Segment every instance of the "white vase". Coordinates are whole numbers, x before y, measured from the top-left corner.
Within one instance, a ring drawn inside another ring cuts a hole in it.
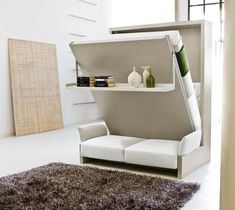
[[[151,67],[149,66],[142,66],[143,70],[144,68],[143,75],[143,86],[146,87],[146,80],[150,73],[148,69]]]
[[[128,77],[128,83],[130,87],[134,88],[138,88],[140,85],[142,80],[141,76],[137,71],[136,73],[135,67],[133,67],[133,71]]]

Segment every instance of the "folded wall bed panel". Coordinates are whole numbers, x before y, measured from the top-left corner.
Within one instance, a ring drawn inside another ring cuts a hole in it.
[[[127,77],[131,70],[132,66],[151,65],[158,83],[172,85],[172,89],[160,91],[146,91],[142,89],[136,91],[126,88],[124,92],[121,88],[104,90],[96,88],[91,88],[94,97],[111,134],[115,135],[130,136],[142,138],[152,139],[156,138],[170,140],[179,140],[195,130],[187,105],[185,95],[182,91],[180,77],[175,77],[174,70],[175,69],[174,62],[175,57],[169,49],[169,44],[167,38],[159,39],[148,39],[147,36],[142,34],[136,35],[113,35],[105,40],[93,41],[84,41],[77,44],[72,43],[71,48],[82,71],[97,75],[102,74],[110,74],[116,77],[118,83],[122,84],[127,82]],[[205,65],[200,63],[204,60],[204,56],[200,55],[205,50],[198,49],[206,44],[210,45],[210,40],[204,43],[204,38],[208,36],[210,31],[206,34],[207,23],[201,22],[195,25],[185,24],[181,26],[176,24],[172,26],[172,30],[179,30],[184,40],[188,52],[193,82],[201,82],[201,96],[200,107],[202,119],[202,140],[200,148],[189,154],[178,157],[178,176],[183,177],[189,173],[210,160],[210,77],[209,60],[206,66],[209,72],[205,73]],[[111,33],[130,33],[132,29],[128,28],[111,29]],[[198,45],[195,50],[188,47],[191,41]],[[162,24],[159,28],[155,25],[155,31],[161,31],[165,29]],[[209,118],[205,123],[205,111],[207,108]],[[145,28],[142,26],[139,30],[134,32],[145,32]],[[171,25],[167,25],[166,30],[171,30]],[[195,55],[196,62],[190,62]],[[145,36],[145,40],[137,37]],[[208,103],[205,108],[205,101]],[[202,37],[201,33],[205,33]]]

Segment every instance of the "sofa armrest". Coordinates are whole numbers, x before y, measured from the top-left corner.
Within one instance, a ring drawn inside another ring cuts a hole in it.
[[[196,149],[200,147],[201,139],[201,129],[199,130],[197,130],[183,137],[179,144],[178,149],[178,155],[182,156],[190,153]]]
[[[108,130],[106,124],[102,122],[98,123],[95,123],[79,126],[78,129],[80,136],[80,138],[82,142],[93,138],[103,136],[108,135]]]

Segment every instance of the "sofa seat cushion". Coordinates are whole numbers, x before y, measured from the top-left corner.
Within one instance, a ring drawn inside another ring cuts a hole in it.
[[[164,140],[150,139],[151,140],[146,140],[133,145],[125,149],[125,162],[135,164],[157,167],[173,169],[177,169],[177,153],[179,142],[177,141]]]
[[[125,148],[131,145],[135,144],[144,140],[139,138],[123,136],[113,135],[105,135],[107,136],[103,136],[91,139],[81,143],[81,156],[99,159],[115,161],[124,162],[125,160],[124,152]]]

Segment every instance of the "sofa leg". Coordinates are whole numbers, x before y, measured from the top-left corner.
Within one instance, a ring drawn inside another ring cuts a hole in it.
[[[178,156],[178,161],[177,159],[178,164],[177,175],[179,179],[182,179],[199,168],[206,164],[210,161],[210,149],[209,147],[201,146],[201,147],[186,155],[182,156]]]
[[[80,163],[81,165],[87,163],[88,163],[88,158],[80,156]]]
[[[177,177],[178,179],[182,179],[183,178],[182,165],[182,159],[179,155],[178,157],[177,164],[178,162],[177,171]]]
[[[80,163],[81,165],[87,163],[88,162],[88,158],[82,156],[81,153],[82,155],[81,150],[81,144],[79,144],[79,151],[80,159]]]

